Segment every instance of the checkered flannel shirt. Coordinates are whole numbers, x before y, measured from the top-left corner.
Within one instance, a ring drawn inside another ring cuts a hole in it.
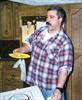
[[[30,46],[32,54],[31,57],[31,61],[28,72],[27,77],[27,78],[26,82],[31,85],[38,85],[40,89],[45,90],[53,90],[55,89],[57,84],[58,76],[62,70],[66,69],[68,73],[68,74],[72,71],[73,59],[73,50],[71,42],[67,35],[61,30],[60,32],[55,35],[57,36],[54,36],[49,39],[45,42],[42,42],[43,38],[44,38],[42,32],[43,34],[43,32],[45,28],[40,28],[40,29],[34,32],[30,37],[25,40],[25,44],[26,43]]]

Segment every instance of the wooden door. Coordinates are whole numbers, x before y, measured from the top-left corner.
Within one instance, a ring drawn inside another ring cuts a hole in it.
[[[13,3],[13,39],[16,40],[21,40],[21,33],[20,20],[19,13],[20,7],[19,9],[19,4],[15,3]]]
[[[68,88],[67,93],[67,100],[82,100],[82,6],[81,4],[79,5],[71,5],[69,9],[70,13],[69,20],[70,21],[69,24],[69,32],[71,33],[71,37],[74,47],[74,69],[72,75],[69,80],[68,86],[67,90]]]
[[[12,13],[13,13],[12,10],[12,4],[8,3],[0,3],[0,39],[13,39],[13,21],[12,18],[13,20]]]

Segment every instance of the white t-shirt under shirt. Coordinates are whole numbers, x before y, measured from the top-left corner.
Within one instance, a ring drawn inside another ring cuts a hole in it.
[[[56,35],[56,33],[52,33],[52,34],[47,31],[49,30],[45,29],[42,33],[44,37],[43,36],[42,42],[45,42],[52,37]]]

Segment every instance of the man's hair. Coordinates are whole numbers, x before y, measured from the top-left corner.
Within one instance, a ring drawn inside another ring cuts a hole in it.
[[[61,27],[65,22],[66,24],[66,13],[64,9],[58,6],[55,6],[48,8],[47,12],[48,11],[52,10],[57,11],[58,18],[62,18]]]

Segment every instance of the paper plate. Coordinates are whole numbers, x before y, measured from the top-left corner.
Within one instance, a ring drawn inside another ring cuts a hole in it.
[[[13,58],[22,58],[20,59],[26,58],[30,58],[30,55],[29,54],[19,53],[9,53],[9,56]]]
[[[16,95],[12,95],[8,100],[32,100],[30,96],[26,94],[14,94]]]

